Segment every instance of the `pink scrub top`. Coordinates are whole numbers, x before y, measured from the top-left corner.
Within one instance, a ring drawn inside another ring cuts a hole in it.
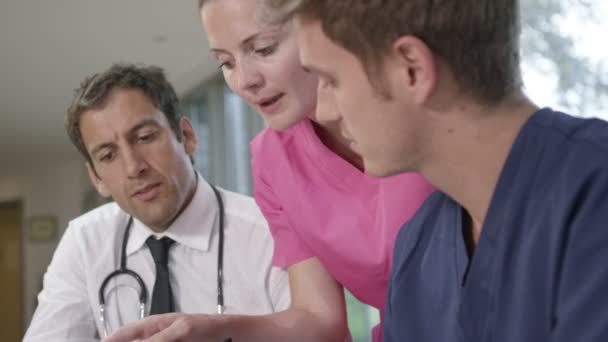
[[[334,278],[362,302],[377,308],[383,318],[385,300],[392,263],[393,248],[398,231],[412,216],[434,189],[422,176],[412,173],[402,174],[386,178],[375,178],[364,173],[328,149],[319,139],[310,120],[304,120],[290,128],[280,132],[268,128],[259,133],[251,143],[254,197],[266,218],[275,241],[273,261],[275,266],[286,267],[312,257],[318,258]],[[381,325],[373,329],[373,342],[381,341]]]

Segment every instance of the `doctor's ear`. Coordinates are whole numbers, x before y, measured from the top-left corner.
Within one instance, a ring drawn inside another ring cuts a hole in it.
[[[190,120],[186,116],[181,116],[179,122],[180,130],[182,134],[182,142],[184,146],[187,155],[192,156],[196,149],[198,141],[197,135],[195,130]]]
[[[93,166],[88,162],[85,163],[87,170],[88,174],[91,181],[94,186],[99,194],[103,197],[106,198],[111,196],[109,189],[108,189],[103,181],[97,174]]]

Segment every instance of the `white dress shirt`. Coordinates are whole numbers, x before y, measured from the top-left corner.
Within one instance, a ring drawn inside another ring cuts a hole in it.
[[[99,319],[99,288],[107,275],[119,268],[122,240],[129,216],[113,202],[95,209],[71,221],[60,242],[44,277],[44,287],[38,298],[39,304],[23,341],[98,341],[104,332]],[[225,314],[266,314],[287,309],[290,303],[287,271],[271,266],[273,243],[267,224],[252,198],[220,189],[225,209],[223,279]],[[165,233],[156,235],[169,237],[176,241],[169,251],[169,272],[175,307],[177,312],[215,314],[217,310],[217,270],[219,213],[217,201],[210,185],[199,174],[197,190],[191,202]],[[135,280],[127,275],[112,278],[105,289],[106,317],[111,333],[124,324],[139,320],[139,288]],[[145,241],[154,232],[134,218],[127,246],[127,268],[139,274],[147,288],[146,316],[149,311],[155,277],[155,265]]]

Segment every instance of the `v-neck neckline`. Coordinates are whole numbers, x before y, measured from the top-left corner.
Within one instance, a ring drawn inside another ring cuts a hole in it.
[[[457,236],[458,256],[460,260],[458,264],[462,289],[461,290],[460,320],[464,335],[473,340],[481,339],[484,335],[488,325],[486,320],[491,319],[489,314],[492,310],[492,297],[498,270],[495,266],[496,256],[505,232],[501,224],[506,218],[502,216],[507,214],[503,207],[507,198],[503,194],[508,193],[514,179],[517,179],[517,173],[521,170],[520,163],[525,152],[526,129],[538,119],[546,110],[539,110],[529,118],[518,133],[508,154],[500,174],[488,208],[486,216],[478,242],[471,256],[468,256],[463,231],[463,207],[459,205],[456,215],[457,227],[454,232]],[[466,326],[465,322],[475,322],[475,324]]]

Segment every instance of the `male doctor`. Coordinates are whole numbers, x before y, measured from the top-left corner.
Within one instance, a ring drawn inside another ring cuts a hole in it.
[[[197,147],[197,137],[190,121],[181,115],[177,95],[160,68],[121,64],[117,64],[105,71],[86,78],[77,91],[67,114],[66,127],[69,137],[84,157],[90,178],[99,193],[114,200],[71,221],[56,251],[44,278],[44,287],[39,296],[39,305],[23,341],[96,341],[125,324],[140,319],[140,296],[143,292],[145,315],[170,312],[182,312],[215,314],[221,305],[226,314],[265,314],[286,309],[290,301],[286,271],[271,266],[273,243],[264,219],[251,198],[219,189],[216,197],[215,189],[195,171],[190,158]],[[103,281],[123,264],[133,273],[113,276],[102,289]],[[222,270],[217,266],[223,248]],[[219,242],[223,220],[223,247]],[[105,313],[100,313],[101,301],[105,302]],[[143,286],[135,279],[140,276]]]

